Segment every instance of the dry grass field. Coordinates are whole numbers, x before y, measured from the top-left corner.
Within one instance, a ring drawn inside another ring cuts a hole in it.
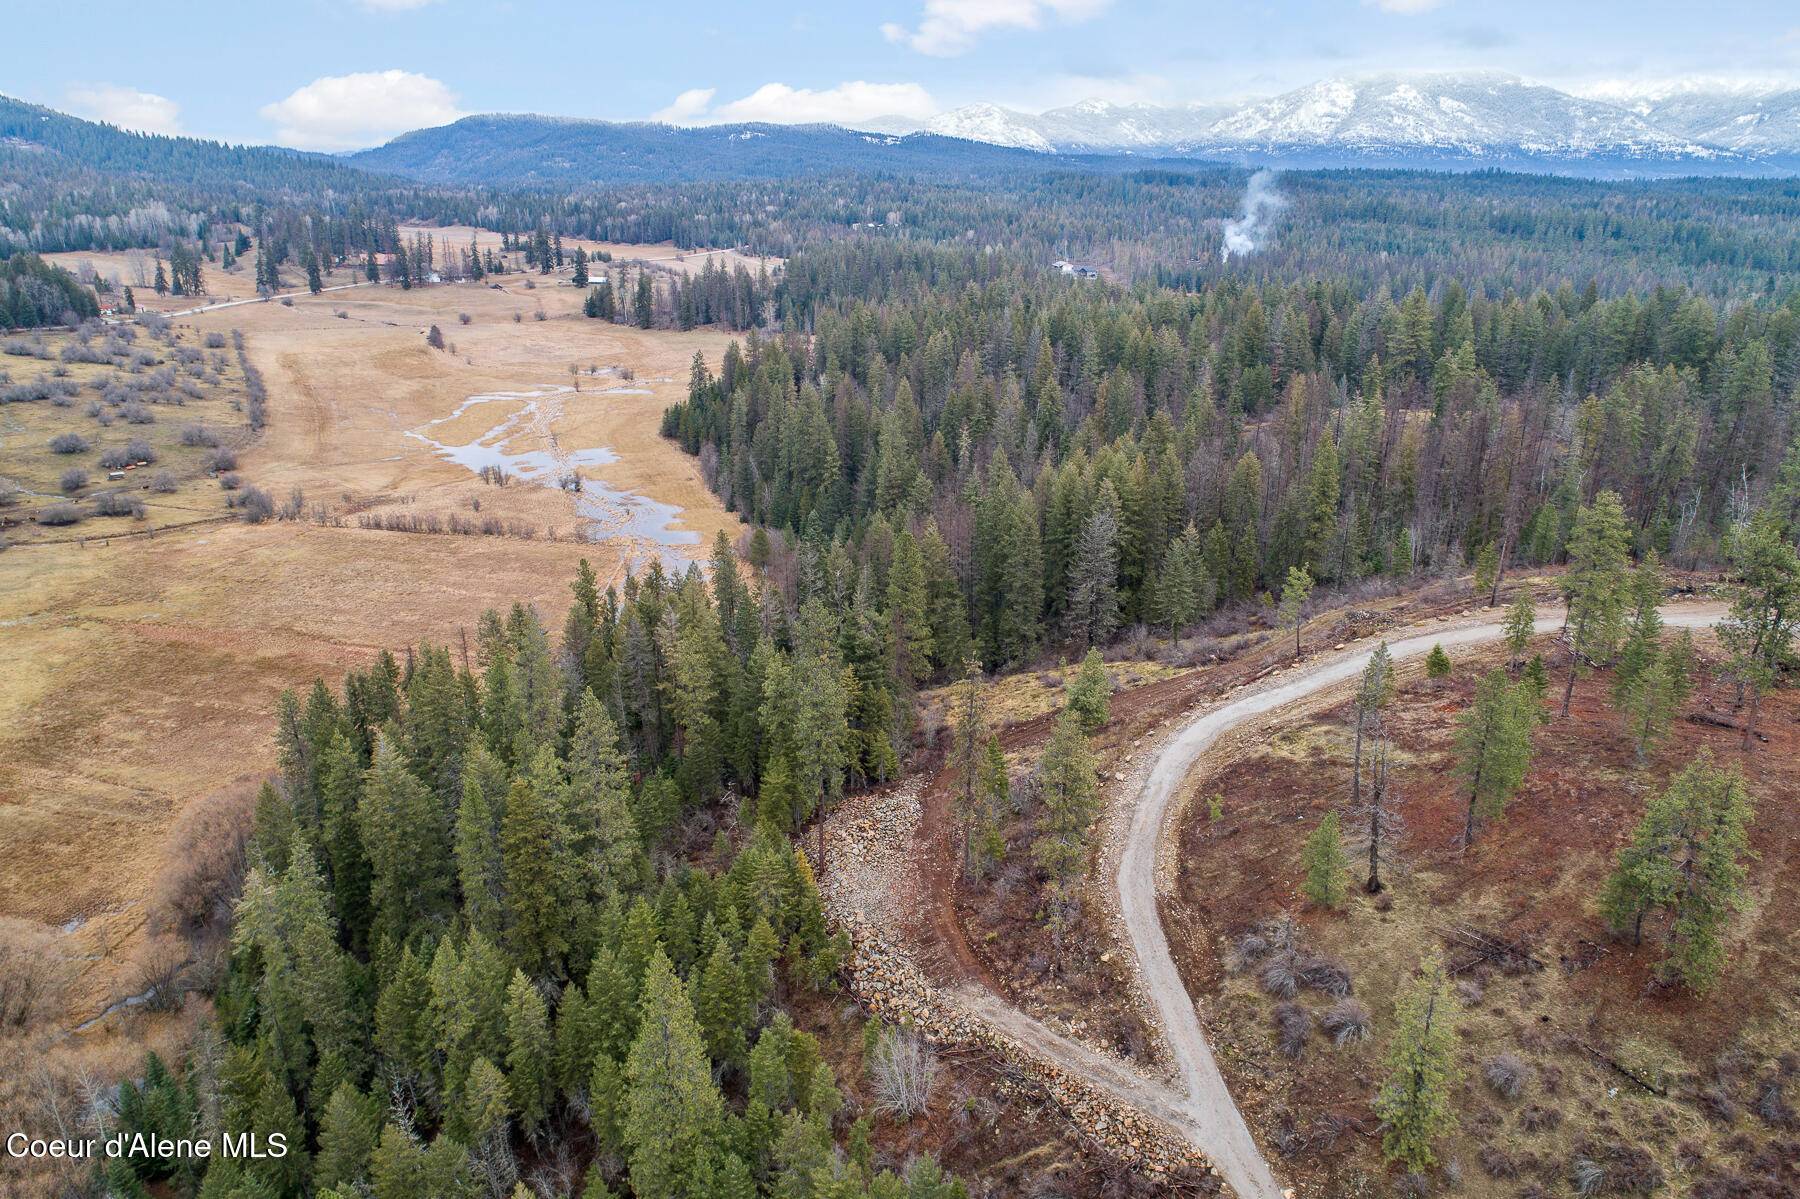
[[[417,640],[453,641],[485,608],[526,599],[558,626],[578,560],[588,557],[605,580],[655,556],[678,568],[738,524],[705,488],[695,463],[656,433],[663,408],[681,396],[696,352],[716,366],[730,338],[720,331],[646,332],[582,318],[579,293],[561,280],[509,274],[493,286],[457,284],[403,291],[383,285],[200,313],[177,323],[188,341],[240,328],[269,390],[269,428],[239,451],[241,476],[301,515],[254,525],[231,520],[171,532],[188,514],[158,512],[75,527],[90,540],[16,545],[0,558],[0,913],[85,964],[65,992],[63,1026],[70,1029],[132,991],[148,906],[173,822],[205,796],[261,776],[272,767],[272,715],[278,695]],[[478,458],[510,466],[508,485],[482,481],[470,464]],[[454,517],[471,533],[391,532],[367,524],[446,528]],[[216,481],[194,482],[195,502],[218,503]],[[563,473],[582,477],[579,494],[551,485]],[[440,351],[426,343],[434,324],[448,344]]]

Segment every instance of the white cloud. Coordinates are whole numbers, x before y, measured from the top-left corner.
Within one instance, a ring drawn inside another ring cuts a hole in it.
[[[681,92],[671,104],[652,115],[651,120],[673,124],[687,124],[703,116],[716,93],[716,88],[693,88]]]
[[[1037,30],[1051,16],[1074,23],[1092,18],[1109,6],[1111,0],[926,0],[917,29],[910,29],[892,22],[882,25],[884,37],[925,54],[942,57],[956,56],[970,50],[981,35],[994,30],[1016,29]]]
[[[781,124],[831,123],[853,127],[859,122],[881,117],[895,117],[921,121],[938,112],[938,105],[927,90],[917,83],[871,83],[863,81],[848,81],[826,89],[795,88],[783,83],[769,83],[740,98],[709,108],[715,89],[691,89],[678,96],[672,104],[655,115],[655,119],[687,124],[754,122]]]
[[[1387,13],[1410,15],[1427,12],[1439,7],[1444,0],[1363,0],[1365,5],[1371,5]]]
[[[300,149],[331,151],[353,149],[378,144],[401,132],[450,123],[465,115],[458,107],[455,94],[442,82],[424,75],[396,70],[323,77],[260,109],[261,116],[277,125],[276,143]]]
[[[179,105],[174,101],[159,95],[113,84],[71,86],[65,95],[69,110],[77,115],[112,124],[124,129],[149,133],[174,135],[182,133]]]

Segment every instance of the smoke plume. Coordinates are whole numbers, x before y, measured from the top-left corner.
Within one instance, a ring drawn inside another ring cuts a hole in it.
[[[1263,168],[1252,175],[1241,203],[1239,217],[1225,222],[1221,261],[1228,262],[1233,255],[1244,256],[1259,252],[1268,244],[1273,216],[1287,205],[1287,199],[1276,189],[1274,172]]]

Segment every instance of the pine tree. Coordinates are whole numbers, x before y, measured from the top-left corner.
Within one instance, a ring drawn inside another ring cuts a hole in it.
[[[1377,1097],[1373,1107],[1383,1126],[1383,1155],[1390,1161],[1402,1162],[1410,1172],[1420,1173],[1436,1162],[1432,1143],[1451,1130],[1457,1121],[1449,1103],[1453,1079],[1457,1005],[1440,961],[1435,955],[1427,960],[1396,1006],[1397,1025],[1386,1060],[1390,1078]]]
[[[1121,617],[1118,587],[1120,523],[1120,505],[1118,496],[1109,480],[1102,482],[1091,512],[1082,527],[1071,569],[1065,621],[1070,636],[1083,646],[1107,641],[1117,629]]]
[[[508,987],[506,1007],[506,1078],[513,1109],[527,1130],[536,1129],[545,1118],[552,1092],[551,1061],[551,1042],[548,1013],[543,998],[522,971],[515,971]]]
[[[1710,754],[1703,754],[1674,778],[1662,794],[1651,801],[1629,842],[1621,848],[1599,899],[1600,912],[1614,932],[1631,931],[1634,944],[1641,943],[1645,917],[1662,910],[1670,914],[1670,941],[1662,973],[1699,993],[1712,985],[1724,963],[1723,930],[1732,913],[1746,904],[1744,858],[1749,855],[1747,828],[1754,812],[1742,778],[1736,771],[1714,767]]]
[[[1354,724],[1353,749],[1352,805],[1359,805],[1361,800],[1363,749],[1365,737],[1371,725],[1379,723],[1381,712],[1391,703],[1396,687],[1396,677],[1388,644],[1384,641],[1372,651],[1362,673],[1353,702]]]
[[[1327,812],[1305,843],[1302,856],[1304,875],[1302,890],[1309,900],[1323,907],[1335,909],[1343,906],[1346,898],[1345,876],[1347,864],[1343,850],[1339,818],[1336,810]]]
[[[513,959],[537,974],[556,973],[569,946],[569,901],[576,865],[569,857],[561,830],[559,804],[532,781],[517,779],[507,797],[502,825],[502,883],[506,913],[506,943]]]
[[[642,1199],[708,1199],[711,1168],[717,1157],[725,1117],[722,1098],[711,1076],[709,1061],[690,1001],[666,956],[657,948],[650,961],[644,984],[639,1029],[626,1064],[627,1100],[622,1130],[634,1193]]]
[[[1313,580],[1307,570],[1301,567],[1290,567],[1287,573],[1277,613],[1277,621],[1280,627],[1292,629],[1295,648],[1294,655],[1297,660],[1301,652],[1301,632],[1305,618],[1305,606],[1313,589]]]
[[[889,568],[886,606],[891,628],[895,676],[908,688],[919,685],[932,673],[934,640],[929,617],[929,596],[922,558],[916,538],[902,529],[894,538],[893,557]]]
[[[1010,799],[1010,778],[1005,755],[997,736],[990,735],[987,740],[977,791],[973,821],[973,833],[977,866],[984,870],[989,869],[1005,855],[1006,843],[1000,832],[1000,821]]]
[[[505,767],[478,738],[473,738],[465,759],[462,801],[458,807],[455,854],[463,917],[470,926],[493,938],[502,935],[505,912],[505,874],[501,840],[501,818],[509,785]]]
[[[366,771],[358,817],[371,868],[370,893],[374,915],[369,942],[401,945],[415,929],[446,922],[450,916],[452,868],[449,830],[443,808],[427,786],[409,772],[398,750],[384,736],[378,736],[374,764]]]
[[[1568,610],[1569,669],[1562,706],[1562,716],[1568,717],[1578,665],[1583,662],[1596,663],[1611,659],[1624,632],[1629,538],[1622,503],[1615,491],[1601,491],[1592,504],[1579,510],[1569,547],[1569,567],[1564,576],[1563,588]]]
[[[1087,652],[1081,665],[1067,684],[1065,704],[1068,710],[1076,715],[1085,734],[1092,735],[1105,725],[1110,716],[1110,698],[1112,690],[1112,681],[1098,649],[1094,647]]]
[[[1425,664],[1427,678],[1436,683],[1450,676],[1453,669],[1451,660],[1440,644],[1434,644],[1427,656]]]
[[[1536,612],[1533,600],[1529,592],[1522,592],[1508,607],[1502,624],[1505,642],[1509,652],[1508,670],[1516,670],[1535,633]]]
[[[690,975],[695,1013],[710,1057],[716,1061],[737,1063],[743,1061],[746,1051],[744,1036],[747,1014],[741,973],[729,947],[723,938],[715,936],[714,943],[704,963]]]
[[[1466,847],[1473,843],[1478,824],[1498,818],[1522,782],[1532,756],[1532,734],[1536,722],[1526,705],[1524,688],[1512,686],[1503,670],[1494,670],[1478,684],[1474,704],[1459,716],[1455,742],[1457,758],[1456,772],[1466,779],[1470,788],[1462,843]]]
[[[1208,569],[1201,539],[1194,525],[1190,522],[1170,546],[1156,581],[1153,613],[1158,621],[1167,625],[1171,643],[1175,643],[1182,628],[1192,623],[1213,605],[1217,585]]]
[[[1096,779],[1097,765],[1077,713],[1067,709],[1058,720],[1038,766],[1039,796],[1043,812],[1031,851],[1035,863],[1048,874],[1049,908],[1052,931],[1059,945],[1066,924],[1073,893],[1086,865],[1089,843],[1088,830],[1099,812],[1100,796]]]
[[[620,749],[617,727],[592,691],[583,690],[568,751],[564,822],[571,854],[580,876],[581,892],[589,902],[598,902],[612,887],[631,884],[638,877],[642,859],[638,832],[630,806],[630,789],[627,764]]]
[[[1800,627],[1800,555],[1783,537],[1777,518],[1765,511],[1733,534],[1730,549],[1733,580],[1730,612],[1718,628],[1718,636],[1730,656],[1729,667],[1750,707],[1743,722],[1742,749],[1751,750],[1763,692],[1774,684],[1781,670],[1795,663],[1794,638]]]
[[[474,1144],[502,1140],[508,1136],[511,1116],[516,1103],[506,1077],[501,1068],[485,1057],[476,1060],[470,1070],[463,1090],[462,1109],[447,1124]]]
[[[381,1128],[382,1106],[378,1098],[361,1093],[349,1081],[340,1084],[332,1094],[321,1117],[318,1152],[315,1159],[315,1182],[322,1189],[354,1186],[367,1178],[371,1159]]]
[[[1483,544],[1477,552],[1473,574],[1473,585],[1477,594],[1485,594],[1489,596],[1488,606],[1493,607],[1493,599],[1500,571],[1499,548],[1497,544],[1491,541]]]

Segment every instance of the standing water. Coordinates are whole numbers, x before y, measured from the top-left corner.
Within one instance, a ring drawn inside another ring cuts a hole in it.
[[[699,532],[671,527],[681,514],[679,507],[611,487],[601,481],[579,475],[580,468],[604,466],[619,460],[610,447],[570,448],[562,444],[550,428],[575,388],[555,386],[535,391],[486,393],[470,396],[449,415],[408,432],[408,436],[424,441],[441,457],[478,475],[488,468],[499,469],[534,485],[555,486],[566,477],[580,477],[581,489],[576,494],[576,508],[585,523],[584,536],[594,542],[628,541],[625,563],[635,569],[644,565],[653,554],[672,575],[683,572],[693,557],[679,547],[700,545]],[[455,420],[475,406],[492,404],[510,407],[511,412],[470,442],[455,444],[437,439],[430,430]],[[508,445],[521,438],[548,445],[547,449],[513,450]],[[618,388],[614,392],[636,394],[640,389]]]

